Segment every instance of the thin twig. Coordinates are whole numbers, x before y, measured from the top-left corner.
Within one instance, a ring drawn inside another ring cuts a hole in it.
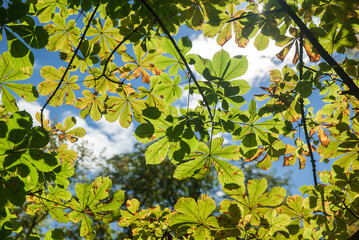
[[[301,109],[302,121],[302,123],[305,135],[305,137],[308,147],[310,155],[312,165],[313,177],[314,181],[314,185],[316,185],[318,184],[317,180],[316,169],[316,165],[313,154],[312,150],[309,136],[307,128],[305,115],[304,108],[304,102],[302,98],[300,100]]]
[[[300,101],[301,110],[301,114],[303,129],[304,129],[305,137],[309,151],[311,159],[313,175],[314,183],[315,187],[317,184],[316,165],[313,154],[312,150],[309,136],[307,128],[305,115],[304,104],[303,98],[301,97],[299,101]],[[302,81],[303,81],[303,56],[303,31],[300,31],[300,51],[299,56],[300,54],[299,71],[299,80]]]
[[[354,213],[345,203],[345,200],[343,200],[343,205],[345,206],[345,210],[346,208],[353,216],[359,220],[359,216]]]
[[[313,46],[323,58],[334,70],[339,76],[349,89],[348,91],[344,91],[341,93],[352,95],[356,97],[359,101],[359,89],[357,85],[353,81],[344,70],[334,59],[323,47],[316,38],[313,34],[304,23],[284,0],[277,0],[279,4],[280,4],[282,8],[291,18],[298,26]]]
[[[183,55],[176,42],[171,35],[160,18],[159,17],[154,11],[146,2],[145,0],[141,0],[141,1],[146,8],[155,18],[158,22],[165,33],[170,40],[179,55],[180,55],[181,59],[184,63],[190,75],[191,79],[193,79],[194,82],[199,91],[208,110],[211,120],[212,122],[213,120],[213,116],[209,105],[202,90],[197,81],[185,58]]]
[[[37,218],[37,212],[35,215],[31,225],[29,229],[25,239],[29,239],[28,238],[37,224],[38,224],[42,221],[44,220],[48,213],[46,210],[45,214],[44,214],[39,218]]]
[[[84,32],[76,49],[75,50],[73,55],[70,61],[69,62],[67,67],[62,77],[53,93],[49,97],[44,105],[41,110],[41,125],[43,128],[43,113],[46,107],[55,95],[56,93],[59,89],[65,78],[65,77],[69,70],[71,65],[75,58],[79,50],[81,45],[85,38],[87,32],[91,24],[91,22],[95,15],[100,5],[99,3],[95,8],[87,24]]]

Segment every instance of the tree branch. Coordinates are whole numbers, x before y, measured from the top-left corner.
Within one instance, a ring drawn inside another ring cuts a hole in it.
[[[189,72],[191,79],[193,79],[194,82],[199,91],[208,110],[211,120],[212,123],[213,121],[213,116],[211,110],[203,92],[196,79],[186,60],[178,46],[176,42],[171,35],[165,26],[163,22],[150,6],[147,4],[145,0],[140,0],[146,8],[154,17],[158,22],[165,33],[168,37],[175,48],[178,54],[180,55],[181,59],[184,63],[188,72]]]
[[[302,123],[305,135],[305,137],[308,147],[311,159],[313,175],[314,182],[314,186],[316,186],[318,184],[317,180],[316,169],[316,165],[313,154],[312,150],[309,136],[307,128],[305,116],[304,107],[303,99],[302,98],[300,99]]]
[[[349,89],[348,91],[344,91],[341,93],[346,94],[352,95],[355,96],[359,101],[359,89],[358,87],[348,75],[344,70],[323,47],[308,28],[304,23],[296,14],[285,1],[286,0],[277,0],[279,4],[280,4],[282,8],[291,18],[298,26],[313,46],[323,58],[334,70],[340,77],[342,79],[343,83],[345,83]]]
[[[85,38],[87,32],[91,24],[91,22],[95,15],[100,5],[99,3],[95,8],[87,24],[84,32],[76,49],[75,50],[73,55],[70,61],[69,62],[67,67],[62,77],[53,93],[49,97],[44,105],[41,110],[41,125],[43,128],[43,113],[46,107],[52,99],[56,93],[59,89],[65,78],[65,77],[69,70],[71,65],[75,58],[79,50],[81,45]]]

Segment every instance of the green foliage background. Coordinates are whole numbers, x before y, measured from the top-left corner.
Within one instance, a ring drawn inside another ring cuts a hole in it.
[[[67,0],[0,1],[0,39],[5,50],[0,57],[0,85],[2,104],[0,108],[0,239],[11,239],[22,230],[17,212],[18,207],[27,206],[24,214],[37,217],[40,212],[48,212],[53,219],[60,223],[79,224],[79,236],[89,239],[96,238],[93,221],[109,224],[115,222],[122,227],[130,227],[133,239],[343,239],[356,239],[355,225],[359,218],[358,176],[359,162],[359,94],[358,83],[359,75],[357,53],[359,25],[357,2],[340,0],[263,0],[253,1],[229,0],[169,0],[165,1]],[[65,104],[81,109],[79,116],[97,121],[103,117],[110,122],[117,121],[124,129],[136,123],[135,137],[141,143],[150,145],[144,154],[147,164],[153,165],[168,161],[174,168],[173,176],[180,180],[189,178],[202,179],[214,171],[223,190],[229,197],[219,203],[220,213],[215,215],[216,204],[212,196],[203,194],[196,199],[189,197],[180,198],[173,206],[148,208],[143,208],[137,199],[125,199],[125,192],[119,188],[112,192],[112,179],[103,175],[86,183],[76,183],[74,191],[70,191],[70,178],[74,175],[77,153],[66,144],[65,140],[73,143],[86,134],[85,129],[76,126],[76,118],[70,117],[52,128],[42,114],[48,105],[59,107]],[[258,50],[266,50],[270,39],[283,49],[275,56],[283,61],[291,48],[295,48],[293,62],[298,68],[270,69],[270,84],[263,88],[264,94],[247,97],[250,87],[247,81],[240,78],[248,69],[248,62],[245,56],[231,56],[223,49],[209,59],[189,53],[193,43],[187,36],[176,41],[173,37],[184,25],[217,40],[221,47],[232,38],[239,47],[245,47],[251,39]],[[283,166],[292,166],[298,161],[301,168],[312,167],[314,185],[301,187],[302,196],[289,196],[283,187],[276,186],[269,189],[266,178],[245,180],[245,173],[233,161],[255,162],[258,168],[269,170],[273,161],[283,161]],[[34,53],[38,48],[57,53],[63,62],[63,67],[45,66],[39,71],[44,81],[35,86],[27,81],[34,72]],[[20,98],[33,103],[40,95],[47,96],[47,101],[36,117],[42,127],[33,127],[33,120],[27,112],[19,110],[17,102]],[[196,108],[176,108],[176,102],[183,94],[182,84],[190,93],[190,97],[197,94],[202,98]],[[63,229],[52,229],[45,235],[45,239],[64,239]],[[62,143],[54,149],[49,148],[49,132],[57,135]],[[323,108],[314,111],[308,98],[314,96],[323,101]],[[331,162],[331,171],[316,172],[316,165]],[[303,63],[304,50],[312,62],[324,61],[309,67]],[[223,145],[225,133],[232,137],[233,144]],[[39,240],[39,236],[28,231],[26,238]],[[332,54],[344,55],[340,63],[332,58]],[[320,159],[314,160],[313,151],[318,151]],[[197,80],[193,71],[203,76],[203,80]]]

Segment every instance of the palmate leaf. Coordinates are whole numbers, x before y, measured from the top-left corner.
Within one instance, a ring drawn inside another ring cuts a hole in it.
[[[25,84],[13,83],[13,81],[19,81],[27,79],[32,75],[32,67],[27,68],[23,68],[17,67],[11,63],[11,60],[9,52],[6,52],[0,55],[0,88],[2,96],[2,102],[5,108],[10,112],[14,112],[18,111],[15,97],[8,91],[10,90],[12,91],[29,102],[32,102],[36,100],[38,96],[38,93],[35,88],[32,84]]]
[[[69,105],[73,105],[76,99],[75,95],[74,90],[79,90],[80,88],[76,82],[79,76],[73,76],[69,77],[69,72],[67,72],[62,83],[60,87],[56,92],[52,99],[50,100],[49,105],[54,106],[61,106],[65,98],[65,104]],[[61,67],[57,70],[52,66],[44,66],[40,71],[42,77],[47,80],[42,82],[38,85],[38,89],[39,93],[44,96],[50,95],[54,92],[60,81],[65,72],[65,68]]]
[[[239,202],[243,209],[245,215],[252,215],[251,224],[255,225],[255,226],[259,225],[261,219],[264,218],[264,214],[271,210],[271,208],[277,206],[282,203],[284,199],[286,194],[286,190],[281,187],[276,187],[272,188],[269,192],[266,192],[268,184],[266,179],[262,178],[264,179],[259,180],[255,179],[249,180],[246,187],[241,182],[241,187],[232,189],[224,189],[224,191],[234,199]]]
[[[93,65],[99,62],[99,58],[97,56],[100,50],[100,46],[96,43],[92,45],[89,45],[89,41],[88,40],[84,40],[81,45],[79,49],[81,54],[78,53],[74,59],[71,65],[71,70],[74,71],[80,69],[81,73],[84,73],[90,67],[93,67]],[[72,59],[73,53],[71,52],[60,52],[60,58],[64,61],[68,62]]]
[[[63,126],[60,122],[56,124],[56,132],[57,134],[59,130],[62,133],[58,134],[59,138],[60,141],[65,138],[66,138],[72,143],[76,142],[79,139],[77,138],[82,138],[86,133],[85,129],[81,127],[79,127],[72,129],[76,124],[76,118],[72,117],[67,117],[65,120],[65,122]]]
[[[300,56],[299,55],[299,48],[300,30],[296,28],[292,27],[290,27],[288,32],[292,35],[291,37],[285,36],[281,36],[276,39],[276,45],[284,48],[277,54],[275,56],[283,62],[289,52],[293,46],[294,44],[295,48],[295,52],[293,58],[292,63],[295,64],[298,62]],[[304,38],[303,45],[306,52],[309,57],[311,62],[316,62],[320,60],[320,56],[314,48],[307,38]]]
[[[55,13],[57,9],[58,8],[62,15],[66,18],[68,17],[69,11],[67,7],[67,0],[61,0],[57,1],[51,0],[44,0],[36,3],[36,7],[37,11],[36,15],[37,15],[39,19],[42,23],[51,21],[54,17]]]
[[[244,74],[247,70],[248,66],[248,62],[246,56],[236,56],[230,59],[229,53],[222,49],[214,55],[212,61],[199,57],[195,65],[195,70],[199,73],[205,78],[210,81],[211,80],[228,81],[239,77]]]
[[[287,165],[293,166],[296,161],[297,158],[299,161],[299,168],[301,169],[305,168],[306,161],[306,157],[309,156],[309,150],[308,145],[305,144],[301,139],[297,138],[295,141],[296,148],[288,144],[286,146],[286,150],[285,154],[290,154],[289,156],[285,156],[284,158],[284,162],[283,166],[289,166]],[[312,152],[315,152],[316,150],[312,145],[311,147]]]
[[[214,55],[212,61],[200,57],[196,55],[194,57],[196,63],[194,65],[197,72],[201,74],[208,81],[198,82],[205,94],[206,99],[209,105],[216,105],[219,99],[222,103],[222,107],[224,110],[228,110],[229,104],[233,104],[234,106],[238,107],[244,104],[244,99],[241,95],[246,93],[250,88],[249,84],[242,80],[232,80],[237,78],[245,73],[248,67],[248,62],[245,56],[237,56],[230,58],[229,53],[222,49]],[[195,93],[199,93],[197,88],[193,83],[190,87]]]
[[[276,232],[280,231],[281,232],[285,232],[289,234],[289,230],[285,227],[288,226],[289,222],[290,222],[290,218],[289,216],[285,214],[281,214],[277,215],[276,211],[273,209],[264,214],[264,218],[266,222],[264,225],[265,228],[268,228],[268,230],[265,235],[269,236],[273,236]]]
[[[112,51],[124,37],[120,34],[120,30],[117,26],[118,24],[117,20],[106,17],[103,24],[100,18],[95,19],[92,21],[93,25],[89,29],[86,35],[92,37],[88,44],[92,45],[98,43],[100,47],[98,55],[102,60],[106,59]],[[117,52],[126,52],[126,48],[123,44]],[[86,25],[87,23],[87,18],[83,18]]]
[[[23,24],[16,25],[18,24],[11,25],[7,25],[10,29],[21,37],[30,47],[38,49],[45,47],[48,42],[49,37],[47,32],[42,26],[38,26],[26,25],[24,21]]]
[[[185,15],[187,20],[186,22],[187,26],[196,30],[200,30],[203,28],[204,22],[206,22],[212,19],[212,18],[216,18],[217,15],[225,11],[225,2],[218,0],[202,0],[200,1],[192,1],[188,4]]]
[[[139,100],[137,92],[128,93],[124,91],[119,90],[118,93],[119,97],[115,96],[110,96],[106,102],[107,107],[106,116],[106,120],[111,122],[116,121],[119,117],[119,122],[122,127],[126,128],[130,126],[133,120],[133,116],[139,123],[142,118],[142,111],[145,107],[144,100]]]
[[[218,174],[218,178],[223,187],[234,184],[238,184],[244,181],[244,176],[242,171],[238,168],[221,159],[232,160],[239,160],[241,157],[238,146],[234,145],[229,146],[222,148],[223,138],[216,138],[212,140],[211,147],[211,152],[207,145],[203,143],[198,144],[197,151],[189,154],[184,158],[185,163],[180,163],[175,170],[174,177],[179,179],[183,179],[188,177],[203,178],[209,171],[213,163]]]
[[[139,96],[140,99],[142,99],[146,98],[145,102],[147,106],[152,107],[159,108],[157,109],[163,110],[165,106],[164,100],[161,97],[154,94],[154,90],[156,87],[160,82],[160,78],[157,78],[151,77],[150,86],[149,91],[147,88],[143,87],[139,87],[138,90],[140,91]]]
[[[209,37],[213,37],[217,35],[217,39],[216,40],[218,45],[223,46],[226,42],[232,38],[232,30],[235,34],[235,38],[236,44],[240,42],[242,37],[241,35],[244,25],[239,22],[241,21],[232,21],[227,23],[227,21],[230,21],[231,19],[240,17],[245,12],[242,8],[236,11],[236,7],[234,3],[229,3],[227,6],[227,11],[218,15],[219,19],[214,19],[206,23],[203,30],[205,36]]]
[[[283,142],[277,137],[281,134],[285,134],[291,130],[291,125],[289,122],[285,122],[280,119],[273,119],[261,122],[260,123],[261,116],[259,115],[260,111],[259,109],[257,112],[256,103],[253,99],[248,106],[248,112],[240,112],[246,118],[240,117],[237,121],[246,123],[242,126],[237,126],[233,134],[233,141],[241,140],[240,149],[240,153],[244,156],[247,161],[252,161],[262,156],[265,151],[266,153],[264,157],[257,165],[259,167],[267,171],[271,166],[271,162],[278,160],[279,157],[285,154],[286,148]],[[262,149],[257,147],[263,145]]]
[[[154,74],[159,75],[161,71],[153,64],[156,58],[160,56],[160,52],[153,52],[146,53],[142,48],[140,44],[133,46],[133,49],[135,57],[130,56],[126,53],[122,54],[122,60],[127,63],[118,70],[122,73],[121,78],[129,79],[136,78],[142,76],[142,80],[145,84],[150,82],[150,76],[148,70]]]
[[[90,216],[94,219],[103,220],[107,222],[112,218],[108,216],[115,217],[119,209],[124,201],[124,192],[120,190],[116,191],[116,192],[111,200],[104,200],[109,196],[109,192],[112,185],[112,181],[107,177],[97,177],[95,181],[90,184],[76,184],[75,189],[76,194],[78,201],[74,199],[70,200],[70,205],[73,211],[68,214],[69,220],[75,223],[81,221],[80,236],[82,236],[86,239],[92,239],[96,236],[92,222]]]
[[[107,94],[98,95],[96,92],[93,94],[88,90],[83,90],[83,92],[84,98],[81,98],[77,99],[74,106],[80,109],[82,109],[80,113],[80,117],[85,118],[89,115],[93,120],[97,121],[101,119],[102,115],[105,111],[105,106],[104,102],[107,98]]]
[[[329,54],[333,54],[335,50],[339,53],[344,53],[346,48],[353,48],[357,45],[358,41],[356,37],[357,32],[359,23],[358,18],[353,17],[346,20],[341,26],[337,23],[333,24],[329,30],[325,32],[322,28],[318,31],[319,35],[319,40],[325,49]],[[340,28],[339,30],[338,32],[338,28]]]
[[[280,206],[276,208],[277,212],[285,214],[291,218],[292,220],[290,224],[291,225],[295,225],[299,226],[302,223],[305,228],[310,226],[310,217],[312,217],[312,210],[305,208],[303,204],[303,197],[298,195],[293,195],[295,196],[288,196],[286,200],[286,202],[287,206]]]
[[[207,239],[211,234],[211,229],[218,227],[217,219],[213,216],[210,216],[216,207],[215,201],[207,195],[203,194],[200,199],[197,200],[197,202],[192,198],[180,198],[175,205],[174,208],[176,212],[170,219],[170,227],[176,230],[185,232],[192,235],[196,239]]]
[[[153,91],[153,93],[159,96],[163,96],[163,99],[166,104],[170,104],[181,97],[182,93],[182,92],[181,88],[177,85],[179,85],[181,81],[181,77],[179,75],[175,76],[174,80],[173,80],[169,77],[167,73],[162,73],[158,76],[153,76],[151,77],[151,81],[153,81],[153,78],[158,78],[157,83]]]
[[[108,91],[112,93],[115,93],[117,88],[121,86],[122,83],[120,81],[114,74],[118,69],[115,63],[109,63],[106,70],[104,74],[103,73],[103,69],[95,68],[89,69],[88,73],[92,74],[85,77],[84,84],[87,88],[94,88],[94,90],[101,94],[105,93]],[[105,74],[106,76],[103,75]]]
[[[165,54],[169,54],[175,58],[171,58],[166,56],[159,56],[155,58],[154,65],[159,69],[163,70],[171,66],[169,70],[169,74],[172,75],[177,75],[179,69],[184,70],[185,68],[184,63],[183,63],[179,54],[174,47],[172,43],[167,37],[163,38],[160,44],[161,48],[167,53]],[[184,56],[190,51],[192,47],[192,43],[190,39],[187,37],[182,37],[178,42],[178,46],[181,52]]]
[[[66,23],[66,18],[61,13],[55,13],[52,23],[46,25],[45,28],[50,36],[49,41],[46,47],[48,51],[58,51],[70,53],[73,49],[73,48],[77,46],[78,40],[80,37],[80,29],[76,25],[76,20],[69,20]]]

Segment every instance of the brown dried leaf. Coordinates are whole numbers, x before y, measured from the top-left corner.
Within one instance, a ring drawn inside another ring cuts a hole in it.
[[[296,158],[294,154],[289,155],[291,156],[285,157],[284,158],[283,167],[286,166],[293,166],[295,162]]]
[[[235,41],[238,46],[238,47],[245,48],[248,43],[249,43],[249,39],[242,37],[238,38],[237,37]]]
[[[306,158],[302,155],[301,155],[297,158],[299,158],[299,169],[304,169],[305,167],[306,162]]]
[[[292,62],[294,64],[296,64],[298,61],[300,57],[299,54],[299,50],[298,41],[295,41],[295,47],[296,47],[294,56]]]
[[[282,61],[284,61],[284,60],[286,57],[288,53],[292,47],[295,41],[290,42],[287,46],[285,46],[277,55],[276,53],[276,57]]]
[[[309,41],[305,40],[304,41],[304,46],[305,50],[309,57],[311,62],[318,62],[320,59],[320,54],[316,52],[316,51],[313,47],[313,46]]]
[[[250,162],[257,159],[258,158],[264,153],[264,148],[262,147],[258,149],[258,150],[253,157],[249,159],[245,158],[244,157],[244,161],[249,162]]]
[[[296,151],[297,148],[291,145],[287,144],[286,146],[286,150],[285,154],[294,153],[292,152]]]
[[[330,141],[328,137],[325,133],[323,129],[320,126],[318,129],[318,136],[321,143],[324,147],[327,147],[328,146]]]

